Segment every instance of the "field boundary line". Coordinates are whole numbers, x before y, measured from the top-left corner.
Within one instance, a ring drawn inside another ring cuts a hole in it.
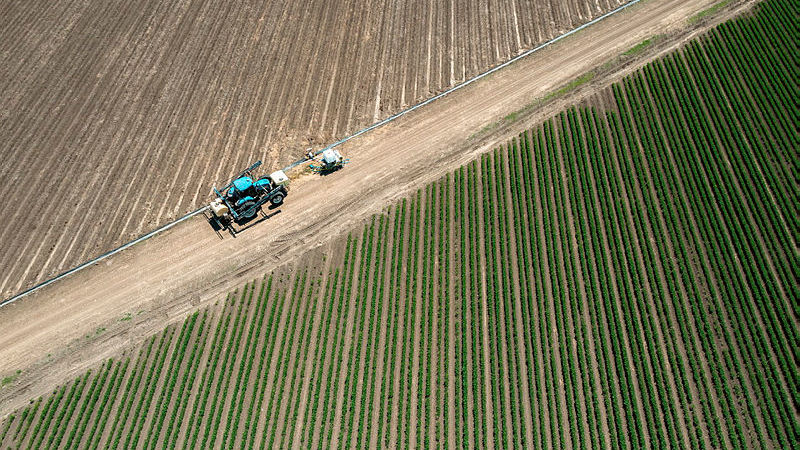
[[[209,206],[205,206],[188,213],[180,218],[146,234],[134,240],[120,246],[97,257],[83,263],[54,277],[39,283],[32,287],[14,296],[0,302],[0,307],[10,304],[48,285],[60,280],[89,266],[99,262],[120,252],[134,245],[150,238],[173,227],[178,224],[207,210]]]
[[[528,56],[605,19],[634,5],[642,0],[632,0],[586,23],[564,33],[518,55],[510,59],[436,95],[419,103],[405,109],[369,126],[358,131],[315,152],[314,155],[319,155],[325,151],[339,146],[354,138],[387,124],[417,109],[467,86]],[[305,157],[296,161],[282,170],[288,170],[308,161]]]
[[[638,3],[643,0],[632,0],[590,21],[549,40],[465,81],[442,92],[424,101],[407,108],[340,140],[333,143],[314,153],[318,155],[325,151],[339,146],[354,138],[387,124],[411,112],[446,96],[504,68],[519,60],[528,56],[605,19]],[[178,224],[207,210],[209,206],[204,206],[189,213],[146,234],[51,278],[41,282],[9,298],[0,301],[0,308],[10,304],[51,284],[116,254],[130,247],[169,229]],[[281,170],[288,171],[308,161],[305,157],[294,162]]]

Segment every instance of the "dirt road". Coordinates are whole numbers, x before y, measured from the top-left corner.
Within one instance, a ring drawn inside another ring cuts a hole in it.
[[[712,0],[648,1],[561,42],[376,131],[348,143],[343,150],[352,160],[345,170],[327,177],[306,177],[296,181],[286,203],[275,216],[233,238],[219,239],[201,218],[188,221],[155,238],[0,310],[0,374],[23,370],[17,385],[0,390],[0,416],[98,361],[113,354],[201,306],[220,300],[233,288],[301,255],[304,251],[348,230],[392,201],[402,197],[485,151],[490,145],[478,145],[465,139],[488,123],[522,107],[556,87],[598,65],[652,35],[686,23],[686,18],[711,4]],[[120,321],[127,314],[134,315],[134,320]]]
[[[21,206],[5,215],[0,232],[0,298],[6,298],[137,237],[202,205],[212,185],[258,159],[278,168],[304,154],[306,148],[333,141],[445,89],[610,10],[624,0],[485,0],[382,1],[360,0],[285,2],[266,0],[115,0],[10,0],[0,4],[0,166],[0,197]]]

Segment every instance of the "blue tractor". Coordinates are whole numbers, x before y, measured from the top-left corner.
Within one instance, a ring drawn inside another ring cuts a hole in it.
[[[254,172],[263,162],[258,161],[240,173],[230,183],[219,189],[214,186],[213,190],[216,196],[209,206],[211,213],[210,220],[216,229],[228,229],[234,235],[233,223],[242,224],[256,217],[261,210],[262,205],[268,203],[273,207],[281,205],[289,191],[289,180],[285,173],[281,170],[259,177],[254,176]]]

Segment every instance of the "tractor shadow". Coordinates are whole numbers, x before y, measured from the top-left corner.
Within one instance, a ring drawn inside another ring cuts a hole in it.
[[[343,167],[344,166],[341,166],[334,169],[333,169],[322,171],[317,172],[317,175],[325,177],[336,173],[340,171]]]
[[[228,231],[234,239],[240,234],[282,212],[279,206],[270,206],[268,209],[272,212],[266,213],[262,210],[258,215],[250,219],[243,220],[222,224],[213,217],[206,216],[207,221],[212,229],[220,239],[224,239],[223,232]]]

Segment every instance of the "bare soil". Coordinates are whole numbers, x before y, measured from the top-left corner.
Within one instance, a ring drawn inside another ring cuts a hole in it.
[[[140,341],[202,306],[213,303],[238,286],[350,230],[367,216],[491,148],[504,131],[472,141],[464,140],[485,125],[522,108],[536,98],[612,58],[650,36],[685,25],[687,17],[709,5],[711,0],[646,2],[563,41],[374,132],[347,144],[343,150],[352,160],[345,170],[324,178],[305,176],[295,181],[287,202],[273,217],[234,238],[219,239],[201,218],[190,220],[165,233],[0,310],[0,321],[5,331],[0,338],[0,375],[18,369],[24,370],[17,382],[0,390],[0,415],[4,415],[27,401],[111,355]],[[556,101],[525,120],[535,121],[562,106]],[[88,340],[82,337],[101,326],[107,330]],[[161,163],[154,158],[142,164],[153,168]],[[135,315],[135,320],[119,321],[128,313]],[[220,136],[230,136],[233,131],[219,129]],[[232,167],[243,164],[249,158],[241,157]],[[143,119],[146,108],[133,115]],[[211,171],[226,175],[227,168]],[[59,228],[70,229],[69,220]],[[140,140],[142,129],[133,134]]]
[[[306,148],[328,143],[432,95],[617,6],[621,0],[599,0],[587,15],[588,0],[553,5],[545,0],[499,0],[477,3],[464,0],[440,0],[428,2],[366,0],[289,2],[232,2],[173,0],[134,0],[118,4],[99,0],[7,1],[0,9],[0,155],[0,194],[13,208],[0,227],[0,298],[7,298],[36,283],[75,266],[203,205],[213,186],[260,158],[272,170],[300,157]],[[551,22],[546,13],[556,8],[561,18]]]

